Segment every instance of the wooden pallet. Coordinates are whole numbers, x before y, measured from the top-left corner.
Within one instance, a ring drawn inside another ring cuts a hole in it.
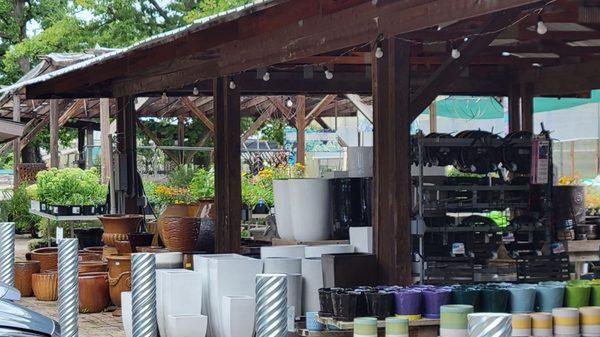
[[[569,267],[569,258],[567,254],[554,254],[556,255],[542,256],[534,256],[522,257],[517,259],[517,278],[518,282],[535,282],[557,280],[570,280]]]
[[[425,259],[426,266],[425,273],[425,280],[427,284],[443,284],[466,283],[474,283],[474,266],[473,259],[466,257],[429,257]]]

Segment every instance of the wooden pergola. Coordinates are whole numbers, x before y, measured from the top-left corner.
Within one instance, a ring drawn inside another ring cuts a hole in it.
[[[122,51],[105,54],[74,67],[25,83],[26,97],[30,99],[49,99],[115,97],[117,106],[118,151],[127,158],[126,189],[120,195],[126,205],[122,212],[136,212],[138,199],[135,175],[135,132],[137,117],[133,110],[135,96],[189,96],[194,92],[212,97],[216,152],[216,247],[219,252],[237,252],[240,244],[240,118],[243,110],[241,97],[255,95],[330,95],[357,94],[373,96],[374,148],[374,201],[373,218],[375,249],[378,256],[381,283],[407,284],[411,279],[411,258],[410,229],[411,209],[409,143],[409,125],[438,95],[449,94],[508,96],[510,101],[510,130],[531,130],[533,126],[533,97],[542,95],[563,96],[584,96],[599,85],[600,9],[596,1],[576,0],[275,0],[260,2],[197,22],[187,27],[146,40]]]

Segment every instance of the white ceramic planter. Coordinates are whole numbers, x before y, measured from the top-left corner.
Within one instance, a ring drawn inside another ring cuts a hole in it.
[[[205,337],[207,329],[207,317],[203,315],[178,315],[180,316],[169,315],[166,320],[167,324],[167,337]]]
[[[268,274],[301,274],[301,258],[295,257],[271,257],[263,259],[263,263],[264,265],[263,269],[263,273]]]
[[[302,274],[298,273],[286,274],[287,282],[287,302],[288,308],[293,307],[294,313],[294,317],[299,317],[303,315],[302,306]]]
[[[219,258],[217,259],[209,259],[209,274],[208,283],[209,283],[208,296],[209,300],[209,331],[213,336],[218,337],[223,336],[223,330],[221,322],[222,304],[222,300],[223,296],[253,296],[255,291],[255,279],[256,275],[261,273],[262,269],[262,261],[257,259],[245,258]]]
[[[341,244],[337,245],[327,245],[307,246],[305,249],[305,258],[319,258],[325,254],[331,254],[354,253],[354,246],[349,244]]]
[[[252,337],[254,332],[255,306],[255,301],[254,297],[246,296],[223,296],[222,301],[222,324],[223,330],[222,337]]]
[[[288,180],[273,180],[273,189],[275,213],[278,234],[280,238],[287,240],[294,240],[294,236],[290,210]]]
[[[261,259],[264,259],[274,257],[301,258],[305,258],[305,245],[283,245],[281,246],[265,246],[260,248],[261,255]]]
[[[131,292],[130,291],[126,292],[121,292],[121,301],[122,319],[124,331],[126,337],[133,337],[132,316],[132,301]]]
[[[303,288],[302,303],[303,311],[306,312],[319,311],[320,307],[318,295],[318,289],[323,287],[323,278],[321,258],[306,258],[302,260],[302,268]]]
[[[348,171],[348,176],[352,178],[365,177],[371,177],[373,174],[373,147],[347,147],[345,154],[345,163],[346,165],[345,170]]]
[[[355,247],[356,252],[363,253],[373,253],[373,227],[350,227],[349,230],[350,244]]]
[[[325,179],[288,179],[289,189],[289,201],[294,237],[298,241],[316,241],[328,239],[330,234],[330,187],[329,182]]]
[[[156,269],[174,269],[183,267],[183,254],[180,252],[166,252],[164,253],[155,253]]]
[[[189,315],[200,315],[202,307],[202,298],[201,275],[192,271],[183,269],[164,269],[162,270],[157,270],[156,294],[157,298],[157,320],[159,331],[162,335],[169,335],[167,329],[167,317],[170,315],[176,316]]]

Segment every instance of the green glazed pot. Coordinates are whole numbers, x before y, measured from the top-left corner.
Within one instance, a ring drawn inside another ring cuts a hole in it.
[[[590,282],[585,280],[576,280],[574,281],[569,281],[565,289],[566,303],[566,307],[578,308],[588,306],[590,302],[591,288]]]

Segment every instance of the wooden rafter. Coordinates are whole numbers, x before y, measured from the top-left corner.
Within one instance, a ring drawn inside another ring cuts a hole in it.
[[[270,105],[253,123],[249,128],[241,137],[241,143],[245,143],[246,140],[251,136],[268,120],[276,109],[275,105]]]
[[[305,127],[308,127],[313,120],[317,117],[324,111],[326,110],[327,106],[331,103],[336,99],[337,95],[326,95],[318,104],[314,106],[312,110],[306,115]]]
[[[162,146],[163,144],[161,140],[146,126],[145,126],[138,118],[136,123],[142,132],[149,138],[158,146]],[[170,159],[176,163],[179,163],[179,159],[178,154],[170,150],[167,150],[163,149],[163,151]]]
[[[206,132],[203,136],[198,142],[195,146],[198,147],[203,147],[206,143],[211,137],[211,132]],[[186,163],[192,160],[193,156],[198,152],[194,150],[190,151],[188,151],[188,153],[186,157],[185,156],[185,161]]]
[[[199,119],[213,134],[215,129],[214,126],[213,122],[201,111],[198,108],[188,97],[182,97],[181,96],[180,101]]]
[[[60,127],[65,125],[69,120],[70,119],[75,117],[79,112],[79,111],[84,105],[85,100],[83,99],[77,99],[59,118],[58,122],[58,126]]]

